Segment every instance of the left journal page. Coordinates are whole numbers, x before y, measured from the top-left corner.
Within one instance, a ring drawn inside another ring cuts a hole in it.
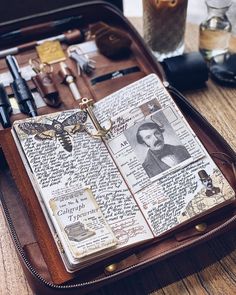
[[[72,271],[88,264],[90,257],[95,259],[110,251],[118,251],[125,247],[153,238],[153,235],[121,175],[102,140],[93,138],[84,130],[94,128],[86,112],[79,110],[69,110],[62,112],[16,121],[13,126],[12,133],[21,157],[54,237],[59,240],[63,247],[65,254],[63,260],[68,270]]]

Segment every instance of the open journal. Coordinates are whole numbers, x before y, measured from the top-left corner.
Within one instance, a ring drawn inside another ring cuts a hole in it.
[[[173,100],[159,79],[155,74],[151,74],[110,95],[94,104],[93,111],[101,126],[108,126],[112,121],[112,128],[103,139],[94,138],[95,127],[87,111],[75,109],[22,120],[15,122],[12,131],[17,146],[55,240],[59,246],[62,258],[68,271],[75,271],[115,253],[160,236],[187,222],[225,205],[232,201],[235,195],[233,190],[189,125]]]

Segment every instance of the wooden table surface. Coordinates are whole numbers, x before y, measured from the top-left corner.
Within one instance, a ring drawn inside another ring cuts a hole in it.
[[[236,295],[236,236],[235,232],[231,231],[213,240],[167,260],[137,273],[128,278],[92,293],[93,295],[116,294],[150,294],[157,295],[161,294],[186,295]],[[236,124],[236,89],[220,87],[209,80],[206,88],[196,91],[189,91],[184,93],[191,102],[211,123],[226,139],[235,151],[236,149],[236,138],[235,134]],[[12,242],[5,223],[2,211],[0,209],[0,295],[33,295],[24,276]],[[186,50],[189,51],[197,50],[198,30],[197,26],[188,24],[186,35]],[[136,26],[140,29],[140,20],[132,19]],[[36,294],[39,295],[47,295],[45,294]]]

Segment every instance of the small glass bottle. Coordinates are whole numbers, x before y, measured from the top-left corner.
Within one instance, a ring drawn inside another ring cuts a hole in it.
[[[228,50],[230,35],[232,27],[230,22],[226,14],[228,10],[232,3],[232,0],[206,0],[207,9],[208,11],[208,15],[206,20],[200,24],[199,45],[199,49],[203,56],[208,60],[214,56],[219,54],[224,53]]]

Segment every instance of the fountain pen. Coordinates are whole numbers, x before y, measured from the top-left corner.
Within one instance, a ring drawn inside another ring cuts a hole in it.
[[[13,78],[13,82],[11,83],[11,87],[13,91],[14,95],[17,100],[21,112],[26,114],[32,117],[37,116],[37,108],[32,94],[25,80],[21,75],[20,69],[17,62],[16,58],[14,56],[8,55],[6,58],[6,62],[11,74]]]

